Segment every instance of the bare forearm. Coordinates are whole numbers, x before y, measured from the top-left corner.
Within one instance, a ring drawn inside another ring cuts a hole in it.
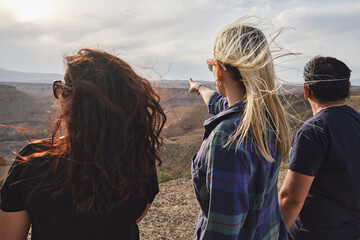
[[[215,91],[212,90],[202,85],[198,87],[198,93],[200,94],[203,99],[204,102],[207,106],[209,103],[209,101],[211,96]]]
[[[293,225],[301,210],[308,194],[310,188],[314,179],[314,176],[310,176],[295,172],[289,169],[287,173],[279,194],[279,203],[281,212],[288,230]]]
[[[206,87],[200,83],[198,82],[193,81],[191,77],[189,80],[190,85],[189,92],[192,93],[196,93],[197,95],[201,95],[205,104],[208,105],[211,96],[214,92],[214,91]]]
[[[286,198],[279,198],[279,202],[280,208],[284,221],[286,225],[287,230],[289,230],[296,220],[303,206],[304,202],[294,202]]]

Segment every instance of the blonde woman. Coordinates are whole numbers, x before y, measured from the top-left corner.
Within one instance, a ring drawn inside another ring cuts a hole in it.
[[[286,228],[279,208],[277,194],[277,179],[281,161],[288,153],[290,145],[289,132],[283,109],[276,93],[275,84],[275,76],[272,58],[268,43],[263,33],[255,27],[235,23],[222,30],[215,39],[214,58],[207,61],[208,65],[214,76],[217,93],[190,79],[190,91],[201,95],[204,101],[208,105],[209,113],[216,115],[204,122],[205,132],[203,142],[198,153],[192,158],[192,175],[195,193],[201,209],[195,233],[194,239],[287,239]]]

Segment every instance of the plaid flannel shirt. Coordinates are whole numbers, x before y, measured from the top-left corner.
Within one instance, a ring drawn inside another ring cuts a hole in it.
[[[257,146],[249,139],[241,143],[236,150],[236,142],[227,147],[223,147],[240,122],[244,108],[244,104],[241,100],[228,108],[227,99],[215,93],[211,96],[208,108],[210,113],[216,115],[204,122],[205,132],[203,142],[197,154],[192,159],[192,175],[195,194],[200,206],[199,217],[195,232],[194,239],[217,239],[221,240],[234,239],[288,239],[285,225],[278,205],[277,188],[277,181],[281,158],[276,156],[273,143],[269,147],[271,152],[276,161],[272,163],[266,161],[256,152]]]

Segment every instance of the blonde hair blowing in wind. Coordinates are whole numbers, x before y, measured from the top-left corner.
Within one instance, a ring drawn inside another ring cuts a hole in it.
[[[237,21],[223,29],[216,37],[214,49],[214,56],[215,60],[226,65],[230,65],[237,68],[241,75],[242,79],[237,80],[242,81],[246,92],[244,99],[245,107],[241,123],[233,134],[229,140],[228,145],[237,140],[237,149],[250,135],[257,145],[260,155],[270,162],[274,161],[269,149],[269,146],[273,133],[276,137],[275,151],[277,150],[280,155],[286,158],[290,148],[290,139],[288,126],[284,111],[277,94],[275,83],[276,76],[275,75],[272,55],[270,49],[270,45],[262,31],[255,27],[247,24],[245,25]],[[270,44],[280,33],[279,31],[275,37],[271,39]]]

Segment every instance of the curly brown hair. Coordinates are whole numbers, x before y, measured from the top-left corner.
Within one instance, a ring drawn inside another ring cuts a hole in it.
[[[100,50],[81,49],[74,56],[64,56],[66,68],[64,82],[69,92],[60,99],[61,114],[54,123],[51,141],[42,140],[42,144],[47,149],[23,158],[26,161],[34,157],[45,157],[49,159],[54,158],[50,165],[51,167],[39,177],[46,180],[49,175],[54,180],[50,183],[42,183],[40,187],[50,186],[52,196],[56,198],[66,192],[71,192],[77,213],[106,213],[116,206],[133,197],[142,197],[145,193],[144,187],[149,178],[156,170],[155,162],[161,163],[159,152],[162,142],[160,135],[166,120],[164,112],[159,103],[160,97],[153,89],[150,82],[136,74],[126,62],[115,56]]]

